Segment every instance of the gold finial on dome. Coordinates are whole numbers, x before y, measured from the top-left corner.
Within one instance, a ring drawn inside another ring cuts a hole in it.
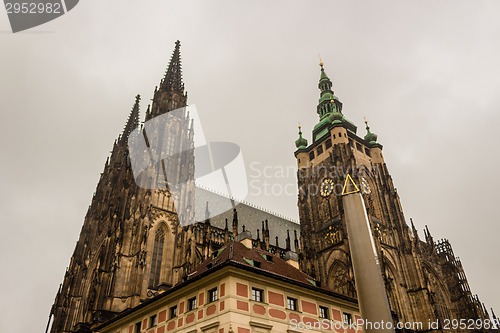
[[[322,60],[321,56],[319,56],[320,60],[320,64],[319,64],[322,68],[324,64]]]

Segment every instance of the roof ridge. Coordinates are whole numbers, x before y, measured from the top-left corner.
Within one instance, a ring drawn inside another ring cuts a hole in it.
[[[277,213],[270,210],[249,202],[242,199],[238,199],[238,198],[222,193],[197,183],[195,179],[195,186],[196,186],[203,189],[215,194],[219,195],[231,200],[236,201],[238,202],[265,212],[282,219],[298,224],[300,224],[298,220],[286,216],[282,214]]]

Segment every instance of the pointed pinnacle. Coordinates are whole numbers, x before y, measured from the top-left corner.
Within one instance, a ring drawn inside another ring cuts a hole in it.
[[[130,134],[133,130],[139,126],[139,109],[140,95],[138,94],[135,101],[134,105],[128,118],[127,122],[125,126],[122,134],[120,138],[120,143],[124,143],[127,141]]]
[[[178,91],[183,92],[184,86],[182,82],[182,74],[180,54],[180,41],[177,40],[175,44],[175,48],[172,55],[170,62],[164,77],[161,84],[161,89],[169,90],[172,89]]]

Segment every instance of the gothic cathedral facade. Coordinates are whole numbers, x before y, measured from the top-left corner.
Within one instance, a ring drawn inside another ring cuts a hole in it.
[[[106,321],[125,310],[136,306],[188,278],[200,263],[244,230],[253,234],[253,246],[283,257],[289,250],[298,253],[301,270],[336,292],[355,297],[356,291],[350,259],[347,233],[342,208],[342,196],[338,195],[338,186],[348,174],[364,189],[364,198],[375,238],[390,305],[394,319],[408,322],[450,318],[484,318],[489,317],[476,296],[472,296],[460,261],[455,257],[448,241],[434,242],[429,230],[425,231],[425,240],[420,240],[414,227],[407,226],[398,196],[382,155],[382,147],[377,141],[377,136],[369,131],[363,139],[356,135],[356,126],[343,116],[342,104],[332,91],[332,84],[321,64],[320,99],[317,109],[320,119],[313,131],[313,142],[309,145],[300,132],[295,155],[297,159],[300,225],[242,202],[233,202],[234,209],[218,216],[187,225],[179,224],[179,214],[193,215],[191,202],[182,199],[177,206],[168,185],[154,189],[138,186],[134,177],[129,156],[128,138],[135,129],[140,128],[138,95],[123,132],[114,143],[110,158],[106,162],[83,224],[79,238],[50,313],[51,332],[89,332],[93,323]],[[188,105],[182,79],[179,42],[177,41],[167,72],[154,93],[151,105],[146,112],[146,121]],[[183,132],[184,141],[174,145],[192,145],[192,127],[186,119],[178,118],[167,124],[166,131]],[[173,168],[180,177],[194,166],[194,159],[187,157],[177,165],[162,164],[162,168]],[[207,199],[207,211],[212,202]]]

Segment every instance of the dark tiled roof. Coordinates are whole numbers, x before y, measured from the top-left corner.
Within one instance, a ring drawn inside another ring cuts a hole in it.
[[[231,241],[218,251],[212,253],[211,258],[204,261],[198,266],[196,271],[188,279],[196,278],[197,276],[209,274],[211,270],[215,270],[224,265],[230,264],[253,271],[258,274],[263,274],[290,282],[300,284],[307,288],[325,291],[331,294],[335,294],[340,297],[351,301],[355,301],[355,299],[347,296],[341,295],[326,287],[321,285],[311,277],[300,270],[294,267],[279,257],[259,248],[248,248],[240,242]],[[266,259],[268,255],[270,260]],[[255,262],[259,262],[256,266]]]
[[[205,212],[205,208],[207,203],[210,212],[217,215],[210,218],[210,224],[224,230],[226,217],[228,221],[228,229],[232,232],[233,208],[233,202],[238,214],[238,232],[241,232],[244,224],[246,230],[250,231],[255,240],[257,236],[257,229],[261,230],[260,235],[262,241],[262,221],[268,220],[270,241],[270,245],[276,245],[275,237],[278,236],[279,248],[286,248],[287,229],[290,231],[291,243],[292,251],[294,248],[294,231],[297,231],[297,235],[300,235],[300,225],[297,223],[245,203],[239,202],[201,188],[197,188],[195,201],[196,207],[195,211],[200,212]],[[204,222],[205,216],[196,216],[196,222]]]

